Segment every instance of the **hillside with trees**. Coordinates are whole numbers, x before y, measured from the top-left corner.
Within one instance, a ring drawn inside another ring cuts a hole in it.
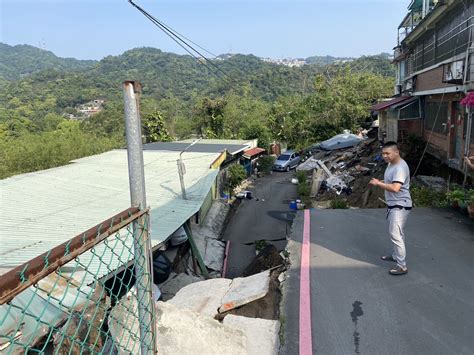
[[[32,74],[37,73],[45,69],[52,69],[72,71],[88,69],[94,66],[98,62],[93,60],[79,60],[72,58],[62,58],[58,57],[51,52],[28,45],[21,45],[11,46],[0,42],[0,78],[6,81],[16,80]]]
[[[234,55],[206,64],[191,57],[167,53],[155,48],[137,48],[116,56],[109,56],[99,61],[81,61],[58,58],[51,53],[29,46],[14,46],[4,52],[5,45],[0,48],[2,84],[0,87],[0,178],[22,173],[64,164],[73,159],[124,145],[123,103],[121,83],[125,80],[139,80],[143,86],[141,109],[146,141],[182,138],[197,135],[211,138],[259,138],[261,145],[265,147],[274,139],[287,141],[290,146],[300,148],[339,132],[344,128],[353,129],[367,119],[369,106],[379,98],[390,96],[393,88],[393,69],[385,56],[361,57],[347,64],[311,65],[294,68],[267,63],[252,55]],[[102,111],[88,118],[72,119],[79,105],[98,99],[105,100]]]

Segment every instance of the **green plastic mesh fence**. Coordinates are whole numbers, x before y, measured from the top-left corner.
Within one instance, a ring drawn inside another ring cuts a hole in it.
[[[0,354],[26,353],[31,354],[124,354],[153,353],[155,349],[155,321],[151,271],[146,266],[150,261],[150,251],[147,246],[148,224],[148,211],[140,212],[131,208],[114,218],[63,244],[0,277],[2,288],[0,303]]]

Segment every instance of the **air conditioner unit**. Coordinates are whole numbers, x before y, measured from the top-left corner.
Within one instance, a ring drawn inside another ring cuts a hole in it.
[[[463,60],[459,60],[445,65],[444,68],[444,82],[448,83],[452,83],[455,84],[460,83],[462,84],[464,73],[464,62]]]

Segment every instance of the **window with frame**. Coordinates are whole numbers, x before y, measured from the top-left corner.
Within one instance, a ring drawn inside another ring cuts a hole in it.
[[[437,133],[446,135],[447,133],[446,124],[447,126],[448,112],[448,102],[425,102],[425,112],[424,123],[425,129]]]

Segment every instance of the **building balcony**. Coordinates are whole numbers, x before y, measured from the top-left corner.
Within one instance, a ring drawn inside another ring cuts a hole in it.
[[[409,11],[405,17],[402,21],[398,28],[398,45],[422,22],[424,18],[428,16],[435,8],[443,2],[442,0],[412,0],[408,8]]]

